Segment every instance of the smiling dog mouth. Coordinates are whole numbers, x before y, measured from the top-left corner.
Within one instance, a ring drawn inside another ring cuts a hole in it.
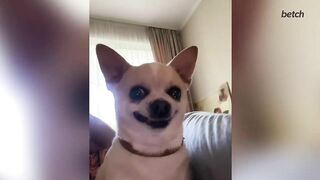
[[[150,120],[149,118],[136,111],[132,113],[134,114],[132,115],[136,118],[135,119],[142,123],[144,123],[151,127],[152,128],[156,129],[160,128],[164,128],[168,126],[170,122],[173,117],[173,116],[169,118],[165,119]]]

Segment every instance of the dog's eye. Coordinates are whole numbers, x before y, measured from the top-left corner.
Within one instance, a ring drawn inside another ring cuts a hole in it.
[[[181,97],[181,91],[179,87],[175,86],[174,86],[170,88],[166,91],[169,96],[170,96],[175,100],[179,101]]]
[[[132,88],[131,89],[129,95],[132,101],[137,101],[141,100],[149,94],[149,91],[145,88],[141,86],[136,86]]]

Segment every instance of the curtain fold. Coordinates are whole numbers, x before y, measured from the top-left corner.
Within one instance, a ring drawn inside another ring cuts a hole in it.
[[[167,63],[176,55],[182,50],[182,45],[179,31],[164,29],[152,27],[148,27],[148,33],[153,53],[155,58],[157,62],[166,63]]]
[[[152,27],[148,27],[148,33],[150,42],[152,49],[153,54],[156,61],[162,63],[166,64],[176,56],[182,49],[182,42],[181,38],[180,33],[179,31],[166,29]],[[188,111],[192,111],[194,110],[193,106],[192,97],[189,89],[187,92],[188,97],[189,107]]]

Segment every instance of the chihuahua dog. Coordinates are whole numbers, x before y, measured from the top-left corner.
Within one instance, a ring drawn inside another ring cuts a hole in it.
[[[197,57],[197,47],[193,46],[182,51],[167,64],[155,63],[150,63],[139,66],[132,66],[122,57],[112,49],[99,43],[96,47],[97,57],[108,88],[113,94],[115,101],[115,107],[118,131],[109,150],[106,155],[103,163],[98,171],[96,179],[99,180],[186,180],[190,179],[189,163],[186,149],[183,142],[183,128],[182,123],[188,107],[187,89],[189,88]]]

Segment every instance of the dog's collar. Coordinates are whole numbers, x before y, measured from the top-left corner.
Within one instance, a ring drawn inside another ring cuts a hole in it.
[[[173,154],[179,150],[183,145],[183,139],[182,141],[180,145],[181,146],[175,147],[177,148],[168,149],[161,153],[154,154],[150,154],[142,152],[141,152],[133,148],[133,147],[129,142],[124,140],[120,138],[118,138],[120,143],[121,144],[123,148],[132,153],[140,156],[149,157],[162,157],[167,156]]]

